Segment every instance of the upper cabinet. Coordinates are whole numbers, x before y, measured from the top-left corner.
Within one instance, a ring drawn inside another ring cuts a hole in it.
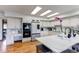
[[[21,23],[21,19],[17,18],[7,18],[7,22],[8,28],[17,29],[21,28],[22,27]]]

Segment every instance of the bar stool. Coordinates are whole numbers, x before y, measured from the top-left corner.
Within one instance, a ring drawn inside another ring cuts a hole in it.
[[[73,50],[77,52],[79,52],[79,43],[75,44],[73,47],[72,45],[72,50]]]
[[[48,48],[42,44],[36,46],[37,50],[37,53],[52,53],[52,51]]]
[[[60,53],[76,53],[76,52],[70,49],[67,49],[64,51]]]

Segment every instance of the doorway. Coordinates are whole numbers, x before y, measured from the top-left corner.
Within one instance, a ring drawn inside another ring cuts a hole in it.
[[[7,29],[7,19],[3,19],[2,22],[2,40],[5,40],[6,39]]]

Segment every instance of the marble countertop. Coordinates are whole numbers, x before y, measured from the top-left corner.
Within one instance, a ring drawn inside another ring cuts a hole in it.
[[[37,38],[35,39],[37,40],[46,46],[50,49],[55,52],[61,52],[67,49],[77,43],[79,43],[79,36],[70,38],[65,38],[59,37],[56,35],[50,35],[52,36],[48,36]]]

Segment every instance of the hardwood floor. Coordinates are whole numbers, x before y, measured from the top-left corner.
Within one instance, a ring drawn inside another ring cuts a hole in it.
[[[25,43],[18,42],[12,45],[7,46],[7,52],[10,53],[36,53],[36,45],[40,43],[38,41],[34,41],[32,42],[23,42]]]

